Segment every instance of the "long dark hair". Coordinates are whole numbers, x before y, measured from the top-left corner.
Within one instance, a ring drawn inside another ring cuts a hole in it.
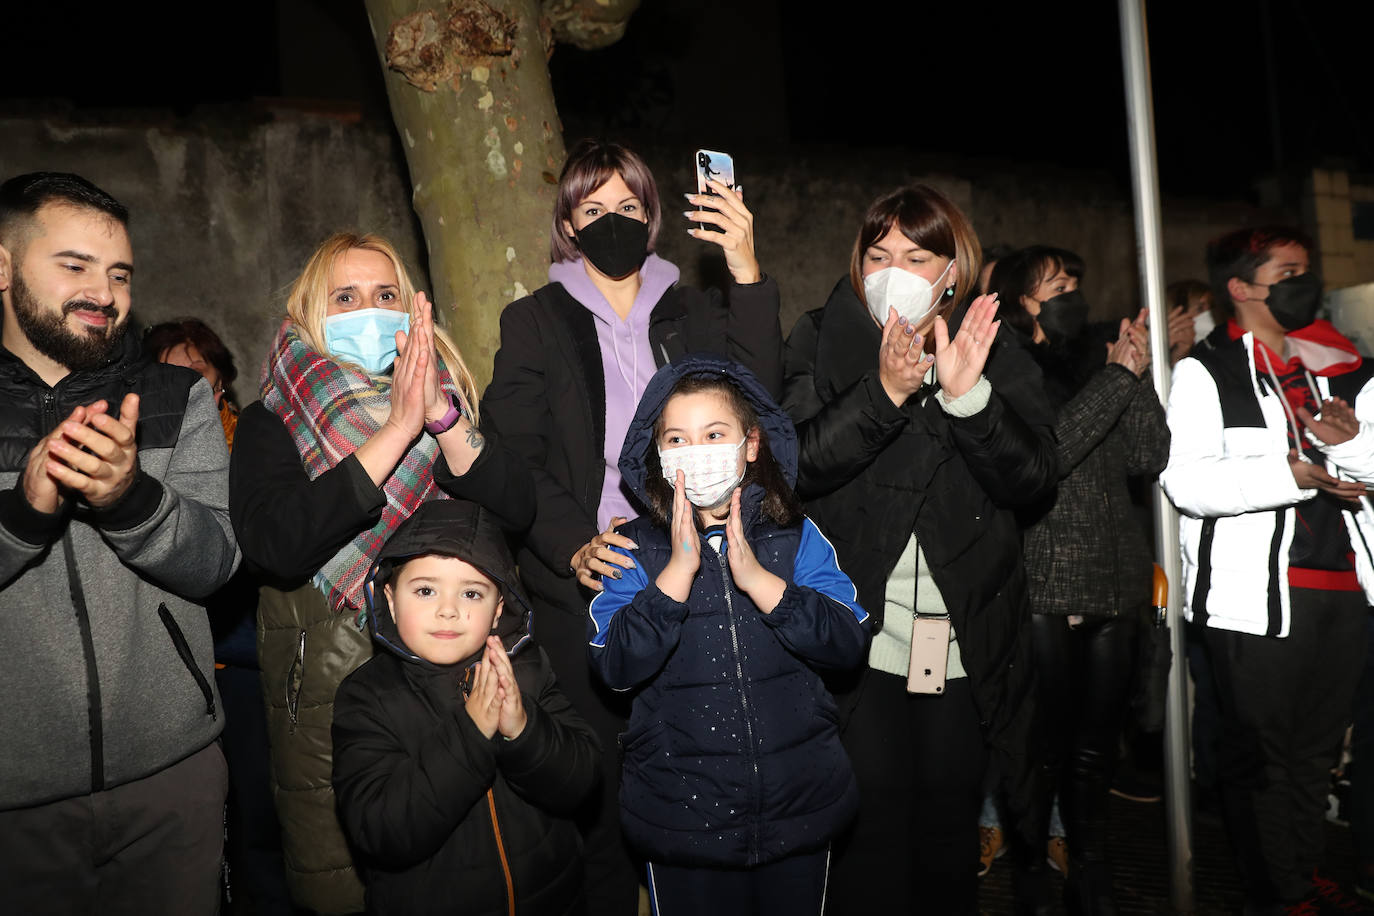
[[[743,392],[730,379],[714,374],[686,375],[677,381],[664,403],[679,395],[716,391],[725,398],[746,436],[752,429],[758,432],[758,452],[755,460],[748,463],[740,487],[756,482],[764,491],[761,511],[782,528],[801,524],[804,514],[801,502],[787,481],[770,449],[766,432],[761,426],[757,412]],[[656,445],[662,432],[663,419],[661,411],[654,425],[653,440],[645,456],[646,486],[650,515],[657,524],[666,528],[671,524],[674,488],[663,476]]]
[[[1040,283],[1047,277],[1053,277],[1061,268],[1071,276],[1081,279],[1084,272],[1084,263],[1081,257],[1072,251],[1045,245],[1032,245],[998,259],[989,278],[989,292],[997,293],[999,302],[999,317],[1007,324],[1030,338],[1034,336],[1035,320],[1020,300],[1024,296],[1033,298]]]

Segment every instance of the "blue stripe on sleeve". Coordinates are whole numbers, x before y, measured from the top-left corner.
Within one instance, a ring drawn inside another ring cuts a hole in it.
[[[595,635],[588,645],[598,648],[605,647],[607,625],[618,611],[629,604],[639,592],[647,586],[648,580],[641,565],[637,562],[633,569],[621,569],[621,578],[602,577],[601,582],[604,589],[590,601],[588,612],[595,627]],[[614,551],[633,558],[632,552],[613,546]]]
[[[833,545],[809,518],[804,518],[801,539],[796,556],[793,580],[797,585],[809,587],[849,608],[858,622],[864,624],[869,614],[857,603],[857,589],[851,579],[840,569]]]

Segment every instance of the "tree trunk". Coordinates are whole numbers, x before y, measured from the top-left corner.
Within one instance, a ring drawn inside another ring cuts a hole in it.
[[[547,63],[555,35],[589,48],[616,41],[639,0],[549,0],[546,10],[533,0],[365,0],[372,31],[385,70],[390,108],[408,160],[415,207],[427,242],[434,301],[481,388],[489,381],[494,354],[499,344],[499,314],[504,305],[544,284],[547,273],[551,216],[564,149]]]

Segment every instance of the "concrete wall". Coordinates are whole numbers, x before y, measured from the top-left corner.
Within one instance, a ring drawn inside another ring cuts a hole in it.
[[[129,205],[138,271],[134,289],[135,312],[146,324],[185,314],[200,316],[224,336],[239,364],[238,398],[245,403],[255,398],[259,368],[284,309],[284,291],[316,245],[331,232],[346,229],[374,230],[392,239],[424,284],[424,246],[410,207],[408,175],[390,124],[365,124],[356,117],[258,109],[189,120],[137,113],[106,125],[61,118],[0,118],[0,178],[35,169],[72,170],[86,176]],[[757,247],[762,265],[782,283],[785,332],[803,311],[820,306],[846,269],[863,210],[876,195],[910,181],[926,181],[943,189],[970,215],[985,245],[1045,242],[1080,251],[1090,266],[1084,289],[1098,319],[1133,314],[1140,302],[1129,191],[1102,175],[1037,170],[996,162],[917,163],[908,150],[866,151],[834,148],[732,150],[748,204],[756,214]],[[722,283],[726,276],[718,250],[687,235],[681,193],[692,188],[691,150],[648,137],[626,139],[645,156],[659,181],[665,216],[659,252],[682,267],[686,283]],[[1277,217],[1240,203],[1166,199],[1166,280],[1203,276],[1204,241],[1231,227]]]
[[[260,367],[283,315],[285,291],[317,244],[334,231],[361,229],[388,235],[411,266],[419,264],[423,246],[410,205],[408,180],[390,128],[361,125],[355,119],[289,115],[278,121],[257,112],[236,121],[221,119],[191,123],[128,119],[113,127],[48,119],[0,119],[0,177],[36,170],[72,171],[87,177],[129,207],[136,271],[133,289],[134,314],[145,326],[182,315],[198,316],[218,332],[234,353],[240,374],[234,390],[241,404],[256,400]]]

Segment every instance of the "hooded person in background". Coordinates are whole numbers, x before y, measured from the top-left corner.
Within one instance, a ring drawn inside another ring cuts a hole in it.
[[[1247,897],[1247,914],[1359,906],[1320,871],[1327,789],[1365,651],[1367,603],[1374,597],[1374,518],[1365,491],[1374,476],[1374,368],[1330,322],[1316,319],[1323,286],[1311,269],[1312,244],[1303,233],[1283,226],[1234,231],[1208,244],[1207,259],[1212,288],[1227,319],[1176,366],[1167,414],[1173,441],[1161,484],[1181,513],[1185,615],[1202,628],[1217,686],[1221,722],[1218,761],[1222,800]]]
[[[464,500],[426,502],[399,528],[382,549],[365,585],[376,655],[342,682],[335,704],[333,778],[343,824],[362,866],[369,913],[439,914],[460,911],[471,915],[584,913],[580,835],[570,816],[595,783],[601,754],[597,739],[557,686],[549,661],[528,635],[529,607],[501,531],[489,511]]]

